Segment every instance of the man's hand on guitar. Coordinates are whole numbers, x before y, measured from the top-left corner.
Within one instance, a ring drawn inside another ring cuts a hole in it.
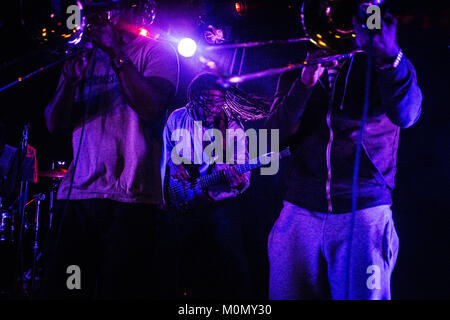
[[[245,176],[243,175],[239,175],[235,168],[230,166],[228,166],[224,171],[227,182],[230,187],[239,191],[240,191],[245,187],[247,182]]]
[[[182,164],[178,165],[177,165],[170,161],[169,163],[170,165],[170,170],[172,178],[176,179],[180,181],[184,184],[190,179],[190,177],[187,171]]]

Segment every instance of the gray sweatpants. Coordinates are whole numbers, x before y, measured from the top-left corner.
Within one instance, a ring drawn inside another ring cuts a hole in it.
[[[270,267],[270,279],[269,298],[277,300],[312,299],[356,299],[360,300],[379,299],[390,299],[390,278],[397,258],[398,248],[398,238],[392,218],[390,206],[384,205],[357,211],[355,215],[352,244],[350,249],[351,221],[352,213],[340,214],[330,214],[311,211],[284,201],[284,206],[269,235],[268,248]],[[349,267],[347,261],[349,247],[351,255]]]

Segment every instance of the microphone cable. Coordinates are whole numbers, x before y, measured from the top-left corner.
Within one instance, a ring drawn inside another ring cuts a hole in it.
[[[92,91],[93,83],[92,78],[94,73],[97,48],[93,48],[90,64],[90,70],[88,77],[86,77],[87,81],[88,89],[88,93],[86,101],[86,106],[84,114],[82,120],[82,124],[78,146],[76,155],[75,157],[72,175],[70,178],[70,182],[63,210],[61,214],[61,218],[59,224],[57,234],[55,241],[57,247],[60,243],[60,241],[64,219],[67,213],[69,202],[73,187],[74,179],[76,172],[81,151],[81,147],[83,140],[85,131],[86,123],[89,113],[90,108],[92,101]]]
[[[352,245],[354,234],[355,217],[357,209],[358,187],[358,176],[360,165],[361,156],[364,133],[367,122],[368,112],[370,104],[370,90],[372,73],[373,63],[373,43],[374,33],[370,31],[368,32],[369,38],[368,45],[366,53],[367,53],[367,70],[365,82],[364,100],[364,104],[360,127],[360,130],[356,147],[355,160],[352,181],[352,210],[350,222],[350,226],[349,247],[347,253],[346,296],[346,300],[349,300],[350,290],[350,269],[352,257],[351,250],[352,252]]]

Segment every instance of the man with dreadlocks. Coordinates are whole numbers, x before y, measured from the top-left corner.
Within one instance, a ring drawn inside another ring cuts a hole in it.
[[[240,175],[228,164],[217,161],[208,170],[224,170],[227,183],[204,190],[209,203],[183,216],[179,215],[177,225],[183,225],[182,230],[177,230],[178,242],[180,246],[180,289],[186,295],[197,298],[210,298],[245,297],[249,295],[248,273],[246,259],[242,242],[241,214],[236,196],[245,191],[250,185],[250,172]],[[218,84],[218,79],[214,74],[204,73],[193,79],[188,88],[188,102],[185,107],[177,109],[169,116],[163,133],[165,158],[162,164],[162,178],[170,176],[181,181],[185,181],[198,175],[198,167],[204,167],[194,160],[201,159],[204,164],[208,161],[203,156],[206,145],[222,136],[224,140],[222,144],[224,150],[231,147],[234,151],[234,138],[238,145],[243,144],[245,152],[232,152],[236,164],[248,161],[246,138],[241,120],[246,120],[241,114],[249,115],[256,114],[246,102],[251,101],[243,95],[238,96],[236,88],[226,89]],[[172,150],[176,147],[173,133],[177,130],[185,130],[182,139],[187,139],[192,147],[193,152],[187,156],[183,153],[183,164],[175,164],[172,158]],[[226,135],[227,128],[242,133],[235,136]],[[213,136],[209,135],[210,129],[219,130],[223,135]],[[195,143],[203,148],[194,148]],[[200,131],[201,135],[195,134]]]

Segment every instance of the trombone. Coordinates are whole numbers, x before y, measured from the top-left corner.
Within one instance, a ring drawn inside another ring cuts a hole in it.
[[[312,65],[322,64],[338,60],[347,59],[352,57],[356,54],[364,51],[360,49],[355,49],[350,52],[343,54],[337,54],[311,60],[306,60],[302,62],[294,64],[290,64],[284,67],[272,68],[256,72],[226,77],[221,82],[226,86],[232,84],[236,84],[265,77],[272,76],[299,69]],[[264,42],[252,42],[215,46],[210,46],[206,48],[206,51],[213,51],[229,49],[247,48],[281,44],[282,45],[295,43],[309,41],[312,39],[305,37],[307,38],[299,38],[284,40],[272,40]]]
[[[262,71],[240,75],[234,75],[227,77],[223,77],[223,85],[237,84],[248,81],[303,68],[309,65],[315,65],[350,58],[358,53],[363,52],[356,44],[356,35],[353,29],[353,17],[358,16],[362,24],[364,15],[363,8],[369,4],[381,5],[385,0],[304,0],[301,7],[301,22],[305,37],[282,40],[273,40],[262,42],[250,42],[206,47],[206,51],[214,51],[228,49],[248,48],[265,46],[270,45],[284,45],[302,42],[311,42],[317,47],[325,50],[329,52],[330,56],[305,61],[295,64],[290,64],[284,67],[267,69]]]

